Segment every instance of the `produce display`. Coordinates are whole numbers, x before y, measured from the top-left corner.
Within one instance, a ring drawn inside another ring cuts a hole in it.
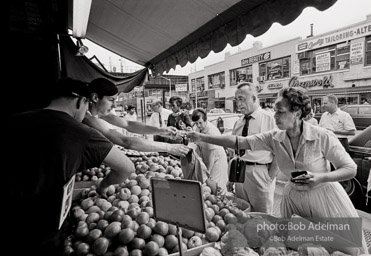
[[[136,173],[141,173],[149,175],[151,178],[156,172],[156,176],[162,178],[183,178],[183,173],[181,167],[180,161],[176,159],[169,156],[144,156],[140,157],[129,157],[135,165]]]
[[[184,177],[181,169],[180,161],[174,157],[168,156],[160,156],[158,152],[141,152],[134,150],[125,149],[121,147],[118,147],[134,162],[136,169],[136,173],[145,173],[149,171],[152,172],[162,173],[159,177],[165,178],[169,178]],[[100,180],[106,176],[110,172],[110,168],[102,163],[99,167],[95,167],[87,169],[77,173],[75,179],[76,182],[85,181],[96,181]]]
[[[154,212],[151,199],[151,184],[150,180],[152,177],[181,179],[183,175],[179,160],[168,156],[162,156],[158,154],[136,154],[132,152],[128,157],[134,162],[136,171],[123,183],[109,186],[107,193],[107,198],[102,198],[96,191],[95,185],[82,189],[79,193],[78,200],[74,201],[68,221],[68,232],[64,241],[64,255],[78,256],[83,255],[92,256],[96,255],[113,256],[157,256],[176,254],[179,250],[176,225],[154,220]],[[256,224],[269,222],[265,215],[250,213],[250,207],[246,201],[230,196],[215,195],[211,193],[211,188],[204,184],[202,186],[207,232],[203,234],[182,228],[182,251],[198,249],[198,255],[207,256],[220,256],[287,255],[291,256],[306,255],[330,255],[325,248],[310,244],[304,244],[295,251],[285,247],[281,242],[272,242],[274,237],[283,235],[272,232],[256,232]],[[98,181],[110,172],[110,168],[104,164],[99,167],[88,169],[76,176],[76,180],[83,181]],[[331,256],[344,254],[335,251]]]
[[[110,186],[107,194],[109,198],[101,198],[95,190],[95,186],[82,190],[81,199],[72,207],[70,223],[73,223],[72,234],[65,240],[65,255],[85,255],[89,253],[96,255],[166,255],[180,251],[176,234],[176,226],[160,221],[156,221],[153,217],[153,209],[151,199],[150,177],[152,172],[144,173],[133,173],[128,180],[120,184]],[[212,242],[219,241],[223,234],[235,224],[243,216],[247,213],[237,208],[235,203],[231,200],[211,194],[211,190],[207,185],[203,185],[203,194],[205,206],[205,217],[207,221],[207,229],[205,234],[198,233],[187,229],[182,228],[182,246],[183,250],[194,248]],[[156,172],[154,176],[159,177],[162,173]]]

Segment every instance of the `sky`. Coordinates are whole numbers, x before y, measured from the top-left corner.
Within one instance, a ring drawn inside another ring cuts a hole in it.
[[[313,27],[314,35],[318,35],[324,33],[344,27],[365,20],[367,15],[371,15],[371,0],[338,0],[333,6],[322,12],[312,7],[305,8],[298,18],[288,25],[284,26],[277,23],[273,23],[270,29],[262,35],[257,37],[247,35],[244,41],[238,46],[232,47],[228,44],[222,52],[217,53],[211,52],[205,59],[198,58],[193,64],[189,63],[182,68],[178,65],[175,69],[171,69],[167,74],[174,75],[187,75],[190,73],[201,70],[206,66],[223,61],[226,52],[233,54],[237,52],[252,48],[253,42],[260,41],[263,43],[263,47],[267,47],[288,40],[299,37],[306,38],[310,33],[310,24],[314,23]],[[85,55],[88,57],[96,56],[105,66],[109,70],[110,66],[115,67],[117,71],[120,71],[122,60],[122,66],[125,72],[133,72],[144,67],[125,59],[117,55],[85,39],[83,43],[89,47],[89,52]]]

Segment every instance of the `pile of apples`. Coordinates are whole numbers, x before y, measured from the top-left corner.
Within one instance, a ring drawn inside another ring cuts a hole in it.
[[[183,177],[183,173],[181,167],[180,161],[176,159],[172,158],[168,156],[142,156],[140,157],[129,157],[135,165],[136,173],[138,174],[140,173],[145,174],[148,172],[159,173],[158,177],[163,178],[172,178]]]
[[[134,173],[123,183],[109,186],[107,198],[103,198],[96,192],[95,185],[83,190],[79,201],[72,207],[69,221],[72,225],[72,234],[68,234],[64,242],[64,255],[101,255],[128,256],[156,255],[160,256],[175,253],[179,251],[176,226],[160,221],[155,221],[151,197],[151,177],[160,177],[161,172],[138,173]],[[238,221],[244,221],[249,217],[247,213],[237,208],[231,201],[212,194],[210,188],[206,184],[202,185],[206,223],[207,227],[205,234],[182,228],[182,240],[181,247],[183,251],[212,242],[217,242],[227,230],[236,228]]]
[[[86,169],[81,172],[76,173],[75,180],[76,182],[83,181],[97,181],[102,179],[111,171],[110,167],[107,166],[103,164],[102,163],[99,167],[95,167],[87,169]]]

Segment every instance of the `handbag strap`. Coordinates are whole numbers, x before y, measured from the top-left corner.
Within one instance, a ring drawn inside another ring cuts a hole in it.
[[[240,152],[239,154],[240,150],[239,152],[239,142],[237,134],[236,136],[236,143],[237,149],[236,147],[236,152],[235,152],[238,157],[239,157]]]

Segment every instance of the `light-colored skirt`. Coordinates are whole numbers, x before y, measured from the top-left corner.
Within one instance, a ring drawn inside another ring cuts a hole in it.
[[[289,218],[293,215],[298,215],[305,218],[360,218],[354,206],[346,192],[339,182],[333,182],[323,183],[309,190],[301,190],[299,185],[297,186],[291,182],[288,182],[283,191],[281,206],[281,216],[284,218]],[[362,235],[362,244],[363,250],[367,250],[366,242],[363,233]],[[343,236],[351,236],[351,234],[349,233]]]

